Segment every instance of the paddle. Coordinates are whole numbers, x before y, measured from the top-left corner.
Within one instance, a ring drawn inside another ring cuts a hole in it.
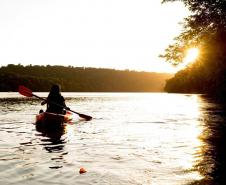
[[[31,90],[24,86],[20,85],[18,89],[18,92],[22,95],[28,97],[35,97],[44,101],[48,101],[47,102],[63,108],[69,111],[77,114],[82,118],[83,118],[87,121],[91,120],[92,118],[92,117],[87,115],[76,112],[72,110],[69,109],[71,108],[64,106],[60,105],[54,102],[50,101],[49,100],[38,96],[34,94],[33,93]]]

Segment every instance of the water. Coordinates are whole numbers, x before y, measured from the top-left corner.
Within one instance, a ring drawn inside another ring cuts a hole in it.
[[[200,95],[169,94],[159,93],[62,93],[66,98],[67,105],[73,110],[93,116],[93,120],[88,122],[79,121],[66,125],[65,130],[59,133],[58,137],[48,137],[37,131],[34,124],[36,114],[42,107],[39,100],[23,97],[16,93],[0,93],[0,185],[18,185],[65,184],[138,185],[162,185],[219,184],[224,182],[226,148],[224,135],[226,131],[225,122],[225,107],[213,100]],[[84,174],[79,174],[79,170],[82,166],[88,171]],[[44,98],[47,93],[36,93]]]

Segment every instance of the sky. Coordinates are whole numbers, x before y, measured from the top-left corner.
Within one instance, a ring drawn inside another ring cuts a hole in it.
[[[163,72],[175,72],[177,69],[158,57],[181,31],[182,27],[179,23],[189,14],[188,10],[180,2],[161,4],[161,0],[0,0],[0,65],[15,64],[30,65],[61,65],[68,66],[106,68],[135,70],[140,71]]]

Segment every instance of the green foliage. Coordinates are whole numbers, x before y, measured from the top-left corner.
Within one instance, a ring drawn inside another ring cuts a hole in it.
[[[186,49],[192,47],[198,47],[200,50],[200,55],[196,62],[193,65],[186,69],[177,73],[174,78],[169,80],[166,85],[165,90],[169,92],[188,92],[205,93],[223,96],[226,91],[225,87],[226,75],[226,4],[226,0],[181,0],[186,5],[191,12],[191,15],[186,18],[183,23],[184,29],[182,33],[177,37],[175,38],[175,42],[166,49],[164,54],[161,56],[171,63],[176,65],[182,61],[184,57]],[[168,2],[173,2],[178,0],[163,0],[163,3]]]
[[[173,76],[171,74],[151,73],[146,72],[124,71],[109,69],[104,69],[88,68],[78,67],[48,66],[36,66],[28,65],[30,66],[14,65],[10,64],[10,65],[0,68],[0,91],[17,91],[18,86],[22,85],[26,86],[30,88],[34,91],[49,91],[52,84],[61,84],[62,91],[73,92],[156,92],[163,91],[166,79],[168,79]]]

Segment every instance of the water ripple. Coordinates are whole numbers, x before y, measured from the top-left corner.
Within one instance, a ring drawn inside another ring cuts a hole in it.
[[[36,113],[42,108],[39,101],[32,98],[28,99],[17,97],[0,97],[0,132],[1,136],[0,143],[0,180],[1,184],[19,185],[32,184],[108,184],[139,185],[137,184],[179,185],[199,181],[205,174],[200,172],[198,167],[207,169],[207,163],[210,167],[210,175],[216,166],[212,152],[219,150],[213,144],[221,141],[225,127],[225,112],[212,101],[211,105],[206,99],[198,95],[160,94],[143,93],[117,94],[106,93],[94,94],[83,94],[69,93],[66,99],[68,105],[73,110],[92,115],[94,119],[89,122],[78,122],[66,125],[64,129],[55,133],[41,133],[36,130],[34,123]],[[88,172],[81,175],[79,170],[83,166]],[[207,161],[206,165],[198,163],[202,160]],[[212,155],[204,155],[203,152],[208,153]]]

